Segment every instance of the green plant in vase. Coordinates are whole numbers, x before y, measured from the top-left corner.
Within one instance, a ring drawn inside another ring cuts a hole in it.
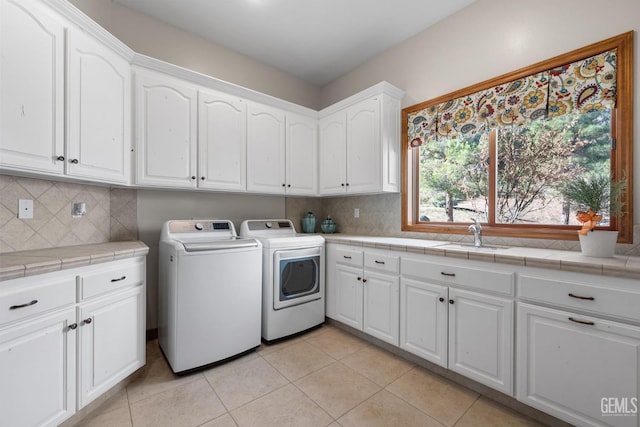
[[[577,206],[576,219],[582,224],[582,228],[578,231],[580,235],[586,235],[589,231],[593,231],[603,217],[603,213],[608,210],[610,217],[617,217],[624,214],[623,208],[625,204],[621,201],[621,197],[625,190],[627,185],[627,181],[626,176],[619,180],[612,180],[608,175],[596,175],[589,177],[580,177],[570,182],[565,188],[563,193],[566,198]]]

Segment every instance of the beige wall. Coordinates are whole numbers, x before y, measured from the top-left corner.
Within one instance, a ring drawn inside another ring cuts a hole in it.
[[[263,93],[314,109],[318,109],[320,98],[320,88],[273,67],[257,61],[191,34],[178,28],[161,22],[148,16],[109,0],[69,0],[73,4],[136,52],[162,60],[229,82]]]

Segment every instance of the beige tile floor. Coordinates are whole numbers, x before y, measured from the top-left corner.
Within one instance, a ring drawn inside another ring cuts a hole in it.
[[[271,345],[263,345],[255,351],[229,362],[184,376],[174,376],[158,347],[157,341],[148,342],[147,364],[133,382],[88,415],[79,425],[95,427],[153,427],[302,426],[394,426],[476,426],[481,427],[536,426],[540,424],[452,382],[332,326],[324,326],[304,335]]]

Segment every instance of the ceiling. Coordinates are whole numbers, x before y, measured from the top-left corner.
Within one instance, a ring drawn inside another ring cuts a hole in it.
[[[374,56],[412,36],[470,4],[476,0],[228,0],[113,0],[119,3],[235,51],[277,68],[317,86],[323,86],[343,75]]]

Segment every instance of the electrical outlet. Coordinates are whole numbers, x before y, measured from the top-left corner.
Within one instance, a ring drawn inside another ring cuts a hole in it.
[[[360,214],[360,212],[359,208],[355,208],[354,211],[354,218],[359,218]]]
[[[18,219],[33,219],[34,211],[33,200],[29,199],[19,199],[18,214]]]

